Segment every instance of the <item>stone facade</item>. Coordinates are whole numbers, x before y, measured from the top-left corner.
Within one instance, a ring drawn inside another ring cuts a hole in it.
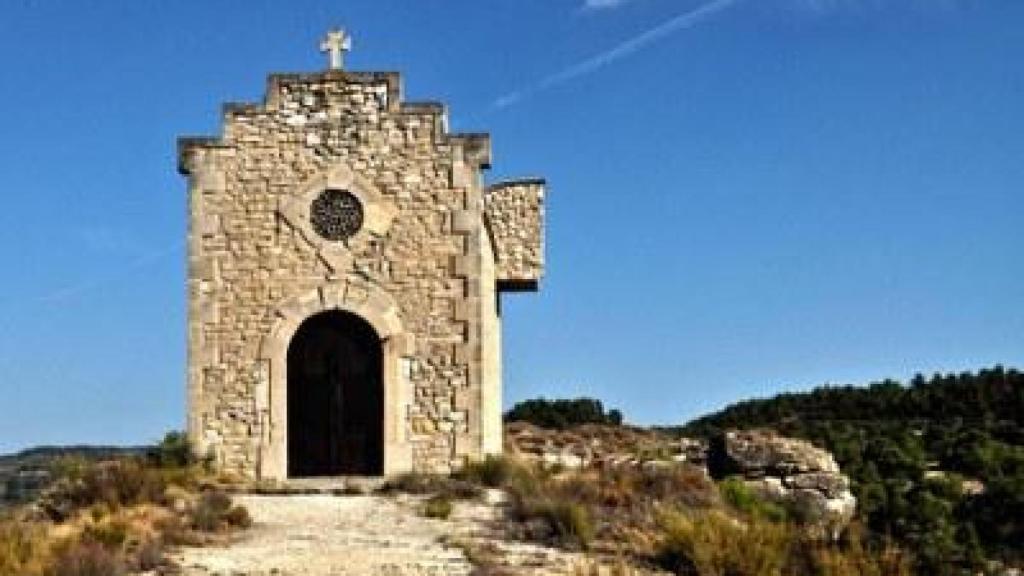
[[[324,311],[341,310],[365,319],[380,339],[383,362],[383,473],[390,474],[409,470],[446,472],[468,460],[501,451],[500,292],[536,288],[543,271],[544,182],[535,179],[484,186],[482,172],[491,164],[488,135],[448,133],[445,108],[437,103],[403,103],[398,74],[335,71],[270,75],[264,104],[225,104],[221,138],[182,138],[179,143],[179,170],[189,178],[188,272],[188,430],[196,449],[211,455],[222,469],[254,478],[284,479],[288,474],[288,345],[305,320]],[[325,235],[314,205],[326,190],[344,191],[349,212],[326,216],[341,236]]]

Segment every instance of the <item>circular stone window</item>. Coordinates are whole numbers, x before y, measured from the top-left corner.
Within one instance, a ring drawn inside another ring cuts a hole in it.
[[[364,217],[362,204],[356,196],[347,190],[333,189],[326,189],[312,202],[310,216],[312,226],[316,233],[329,241],[341,241],[349,238],[359,231],[362,226]]]

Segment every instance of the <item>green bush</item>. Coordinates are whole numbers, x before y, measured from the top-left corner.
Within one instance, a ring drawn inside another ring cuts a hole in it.
[[[110,550],[119,550],[125,543],[128,538],[129,528],[125,521],[118,519],[111,519],[88,525],[83,531],[81,538],[83,541],[96,543],[101,545]]]
[[[590,398],[564,399],[550,400],[539,398],[518,403],[503,416],[506,422],[523,421],[545,428],[561,429],[582,424],[601,424],[618,426],[622,424],[623,420],[622,414],[619,410],[613,409],[606,412],[601,401]]]
[[[161,442],[149,450],[147,455],[151,462],[159,466],[167,468],[181,467],[187,467],[197,462],[190,443],[186,434],[182,432],[173,431],[167,433]]]
[[[429,498],[425,503],[423,511],[424,516],[429,518],[446,519],[450,516],[453,510],[453,505],[451,499],[443,495],[436,495]]]
[[[914,552],[917,572],[937,575],[964,572],[978,573],[988,559],[1001,559],[1012,565],[1024,564],[1024,549],[1020,546],[1024,533],[1024,427],[1024,372],[998,366],[973,373],[918,375],[905,385],[889,379],[866,386],[825,386],[806,393],[784,393],[770,399],[744,401],[690,423],[678,430],[684,436],[714,438],[726,429],[771,428],[787,436],[807,439],[833,453],[843,472],[850,477],[859,519],[869,530],[866,539],[877,548],[890,536],[903,548]],[[964,494],[951,483],[926,480],[927,471],[935,466],[953,480],[957,475],[985,485],[983,494]]]
[[[775,522],[784,522],[788,517],[786,509],[775,503],[763,499],[753,492],[741,478],[731,477],[722,481],[719,485],[719,490],[724,501],[735,510],[746,515]]]

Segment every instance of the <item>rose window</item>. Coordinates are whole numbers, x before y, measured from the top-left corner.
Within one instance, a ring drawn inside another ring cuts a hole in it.
[[[349,238],[359,231],[362,226],[364,216],[362,204],[356,196],[347,190],[333,189],[326,189],[312,202],[310,216],[312,226],[316,233],[329,241],[342,241]]]

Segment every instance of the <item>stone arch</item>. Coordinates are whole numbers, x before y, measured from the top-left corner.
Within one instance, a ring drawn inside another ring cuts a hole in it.
[[[287,447],[288,414],[287,405],[287,352],[292,339],[305,320],[320,313],[335,310],[345,311],[366,321],[380,338],[383,353],[384,421],[384,474],[389,475],[410,470],[412,461],[406,421],[410,399],[405,366],[413,352],[413,336],[404,329],[396,301],[386,292],[371,284],[359,282],[342,282],[321,286],[285,300],[273,308],[274,322],[269,332],[260,343],[258,353],[258,386],[255,395],[261,425],[258,470],[259,478],[285,480],[288,474]]]

